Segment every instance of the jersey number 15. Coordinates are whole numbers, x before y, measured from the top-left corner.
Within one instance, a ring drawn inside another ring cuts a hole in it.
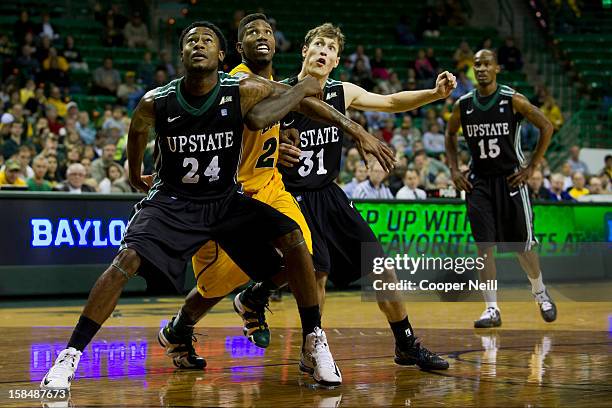
[[[499,138],[488,139],[488,149],[485,148],[485,139],[481,139],[478,143],[480,150],[480,159],[494,158],[498,156],[501,151],[499,146],[497,143]]]

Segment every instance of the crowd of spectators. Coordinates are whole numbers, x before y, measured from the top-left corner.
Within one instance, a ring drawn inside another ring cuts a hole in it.
[[[110,56],[105,57],[100,67],[88,67],[74,38],[58,31],[49,15],[43,15],[41,24],[31,23],[27,12],[22,12],[14,26],[14,44],[4,35],[0,37],[0,57],[3,66],[0,94],[0,189],[20,188],[32,191],[49,191],[118,193],[134,191],[127,181],[126,144],[131,112],[145,91],[164,84],[180,74],[167,52],[145,51],[137,68],[121,75]],[[349,110],[348,115],[394,149],[399,165],[388,175],[377,165],[366,166],[349,140],[345,141],[341,172],[337,181],[350,197],[388,199],[423,199],[434,196],[455,196],[444,149],[444,132],[454,101],[474,88],[475,82],[471,68],[475,44],[460,40],[453,55],[459,86],[446,101],[401,114]],[[441,67],[432,48],[422,48],[416,53],[405,74],[396,72],[387,64],[382,48],[376,48],[370,56],[363,45],[357,45],[352,53],[345,56],[337,72],[341,80],[354,82],[374,92],[384,94],[433,87]],[[598,194],[612,191],[612,157],[607,158],[603,172],[591,172],[579,159],[579,148],[571,148],[571,159],[555,174],[545,165],[535,173],[529,183],[533,199],[572,200],[586,194]],[[138,12],[127,18],[115,4],[108,9],[95,7],[95,16],[103,33],[101,45],[151,48],[148,30]],[[448,0],[445,8],[428,9],[413,35],[403,16],[396,28],[398,41],[418,44],[421,38],[439,36],[440,13],[451,13],[454,26],[465,24],[465,17],[454,0]],[[70,80],[70,72],[91,69],[91,93],[116,97],[117,103],[87,110],[71,99],[75,86]],[[522,66],[521,52],[509,37],[498,49],[500,62],[506,70],[519,70]],[[553,98],[542,89],[537,92],[533,102],[549,117],[557,129],[563,124],[563,117]],[[528,152],[537,142],[537,129],[527,126],[522,135],[523,145]],[[151,143],[145,154],[144,172],[150,174],[153,170]],[[281,52],[290,49],[291,43],[277,30],[277,45]],[[461,170],[468,170],[469,155],[463,145],[459,158]],[[492,39],[485,39],[478,46],[494,48]],[[232,22],[237,23],[243,15],[237,11]]]

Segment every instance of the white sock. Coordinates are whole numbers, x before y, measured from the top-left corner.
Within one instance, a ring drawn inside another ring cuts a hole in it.
[[[543,292],[546,289],[542,279],[542,275],[540,271],[538,278],[534,279],[528,276],[530,283],[531,281],[532,289],[532,293],[534,294]]]
[[[497,292],[494,290],[485,290],[484,289],[483,294],[487,308],[491,307],[496,309],[499,310],[499,308],[497,304]]]

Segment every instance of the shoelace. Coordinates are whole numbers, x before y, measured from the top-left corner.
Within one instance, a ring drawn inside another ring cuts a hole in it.
[[[334,369],[334,362],[330,352],[329,351],[326,341],[320,336],[315,336],[314,348],[317,353],[318,359],[318,364],[329,367],[330,371]]]
[[[495,317],[496,313],[495,314],[496,309],[491,307],[489,307],[482,313],[481,318],[482,319],[488,318],[492,319]]]
[[[415,354],[423,360],[430,360],[435,359],[440,357],[436,354],[428,350],[428,349],[421,345],[420,341],[421,340],[417,338],[414,343],[414,347],[417,349]]]
[[[548,311],[552,309],[553,307],[551,302],[549,301],[544,301],[542,302],[541,303],[541,309],[544,311]]]
[[[58,363],[54,365],[54,368],[70,369],[70,370],[74,369],[75,365],[76,355],[67,353]],[[60,375],[57,370],[50,370],[48,377],[55,378],[59,377],[63,377],[63,374]]]

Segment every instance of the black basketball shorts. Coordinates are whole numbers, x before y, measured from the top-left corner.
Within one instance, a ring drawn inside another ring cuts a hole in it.
[[[337,286],[342,287],[358,280],[362,277],[362,266],[372,266],[372,257],[385,256],[382,247],[367,223],[355,208],[342,189],[333,182],[329,185],[317,191],[292,192],[300,207],[312,234],[313,250],[313,261],[316,271],[328,274],[331,281]],[[363,243],[368,243],[368,253],[363,251]]]
[[[126,229],[120,250],[128,248],[134,249],[144,261],[138,273],[147,280],[149,288],[158,289],[170,281],[178,292],[182,292],[184,286],[186,265],[197,250],[209,240],[214,240],[225,250],[239,267],[254,280],[260,281],[271,277],[280,271],[282,258],[272,244],[273,240],[299,228],[294,221],[268,205],[235,192],[220,200],[199,202],[183,199],[163,191],[158,191],[149,195],[135,205],[133,214]]]
[[[519,188],[513,188],[508,184],[507,176],[480,176],[470,172],[468,179],[473,187],[472,191],[466,195],[467,213],[469,219],[474,240],[483,248],[496,245],[500,252],[522,252],[529,251],[533,245],[537,243],[533,226],[533,214],[526,184]]]

